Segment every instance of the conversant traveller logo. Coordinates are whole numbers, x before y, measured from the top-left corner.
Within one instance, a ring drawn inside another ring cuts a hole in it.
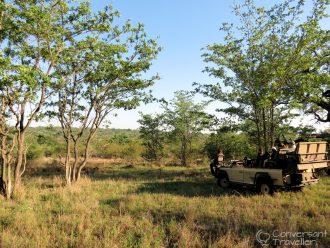
[[[313,247],[318,245],[318,239],[327,237],[327,232],[326,230],[317,232],[310,231],[304,232],[298,232],[286,231],[288,232],[276,230],[269,232],[262,230],[258,230],[256,234],[256,241],[263,246],[269,245],[282,246],[313,246]]]

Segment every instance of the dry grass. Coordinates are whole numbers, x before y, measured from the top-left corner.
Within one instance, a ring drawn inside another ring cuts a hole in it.
[[[24,187],[19,189],[14,200],[8,202],[0,197],[0,247],[254,247],[258,245],[255,239],[256,232],[260,229],[270,233],[275,230],[284,231],[328,231],[328,236],[317,239],[319,247],[330,247],[330,178],[323,177],[320,183],[297,193],[291,192],[276,193],[273,197],[257,195],[250,191],[232,190],[223,190],[218,187],[206,168],[188,168],[176,167],[154,168],[118,166],[105,166],[93,171],[89,178],[85,178],[78,184],[68,188],[63,186],[62,180],[54,170],[55,176],[40,172],[25,178]]]

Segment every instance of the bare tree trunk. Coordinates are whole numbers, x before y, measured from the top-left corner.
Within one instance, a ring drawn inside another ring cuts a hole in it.
[[[15,147],[16,140],[16,136],[13,137],[11,148],[8,151],[7,137],[5,134],[1,139],[1,145],[2,169],[3,167],[2,174],[2,188],[4,195],[6,199],[10,199],[12,196],[13,191],[12,182],[12,173],[11,169],[12,163],[12,154],[13,150]]]
[[[9,155],[3,149],[2,154],[3,171],[2,178],[2,187],[4,195],[5,195],[6,199],[10,199],[12,196],[13,189],[12,186],[12,175],[10,161],[8,161],[7,155]]]
[[[6,159],[4,155],[4,151],[2,149],[1,152],[2,150],[1,154],[0,167],[1,167],[0,184],[0,194],[4,194],[5,185],[4,182],[5,175],[6,171],[5,172],[6,166]]]
[[[193,164],[192,163],[192,139],[190,136],[188,143],[188,147],[189,145],[188,151],[189,165]]]
[[[85,147],[84,158],[78,169],[76,176],[76,181],[79,181],[81,177],[81,174],[82,170],[86,165],[88,161],[89,157],[89,152],[91,141],[93,137],[97,130],[98,126],[97,124],[96,127],[94,130],[90,130],[89,136],[88,136]]]
[[[262,111],[262,115],[263,127],[263,132],[264,146],[265,152],[268,151],[267,133],[267,128],[266,117],[265,110],[263,107]]]
[[[11,165],[9,164],[7,164],[7,172],[5,180],[6,187],[5,189],[5,193],[6,199],[10,199],[12,196],[13,191],[12,184]]]
[[[270,111],[270,146],[274,146],[274,136],[275,130],[274,115],[274,108],[273,105]]]
[[[15,188],[19,186],[21,181],[21,174],[22,174],[21,170],[23,162],[23,159],[25,155],[25,151],[24,147],[25,143],[25,131],[23,131],[18,133],[17,153],[17,158],[15,168],[15,175],[14,188]]]
[[[69,138],[67,138],[66,141],[66,155],[64,164],[65,168],[65,172],[66,184],[69,185],[71,184],[71,175],[70,171],[71,166],[71,162],[70,160],[71,158],[70,153],[71,155],[70,148],[70,143],[71,143]]]
[[[259,116],[260,114],[258,110],[256,108],[255,113],[255,120],[254,120],[256,125],[257,131],[257,135],[258,149],[261,149],[262,147],[261,136],[260,123],[261,125],[260,120],[260,116]]]
[[[77,139],[75,140],[74,141],[74,162],[71,177],[72,175],[72,181],[75,182],[77,181],[77,169],[79,161],[79,157],[78,144],[78,139]]]
[[[186,166],[186,142],[184,134],[182,138],[181,137],[181,141],[180,156],[181,166]]]
[[[1,160],[2,164],[1,185],[1,190],[3,194],[7,197],[7,188],[8,183],[7,176],[8,165],[7,161],[6,150],[4,149],[5,147],[6,139],[4,136],[1,141]],[[9,197],[10,199],[10,195],[9,193]]]

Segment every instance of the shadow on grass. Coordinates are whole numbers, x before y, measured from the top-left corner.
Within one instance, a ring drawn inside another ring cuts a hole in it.
[[[200,196],[205,196],[238,195],[242,195],[247,196],[255,193],[243,188],[237,188],[221,189],[216,183],[216,179],[210,176],[208,171],[204,168],[192,169],[194,170],[188,169],[187,170],[174,168],[167,169],[159,168],[141,168],[121,167],[117,168],[109,167],[104,168],[92,167],[86,167],[81,174],[87,176],[94,180],[121,180],[141,182],[142,184],[136,193],[170,194],[189,197]],[[64,170],[63,167],[57,166],[51,166],[47,167],[40,167],[30,168],[27,173],[31,177],[52,178],[57,176],[61,178],[64,174]],[[53,188],[53,185],[45,185],[46,188]]]
[[[186,170],[188,171],[182,170],[165,170],[161,168],[126,168],[112,169],[111,168],[104,170],[95,170],[94,168],[94,173],[87,173],[92,179],[99,180],[106,180],[110,179],[117,180],[124,180],[145,181],[168,180],[174,180],[180,178],[180,179],[195,178],[205,177],[209,173],[201,169],[195,170]]]
[[[57,176],[59,177],[63,176],[65,173],[64,168],[60,166],[55,166],[51,165],[53,166],[43,167],[31,167],[27,169],[26,174],[27,175],[31,177],[52,178]]]
[[[240,195],[249,196],[255,194],[253,191],[247,189],[237,188],[233,188],[223,189],[219,187],[216,183],[211,180],[200,180],[196,181],[184,181],[164,182],[160,182],[144,183],[137,191],[137,193],[165,194],[171,194],[180,196],[191,197],[201,196],[204,197],[214,196],[235,195]]]

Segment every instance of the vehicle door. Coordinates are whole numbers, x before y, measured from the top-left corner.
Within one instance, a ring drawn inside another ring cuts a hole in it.
[[[233,167],[231,168],[227,171],[229,179],[230,182],[243,183],[244,175],[243,177],[244,173],[244,168],[237,168]]]

